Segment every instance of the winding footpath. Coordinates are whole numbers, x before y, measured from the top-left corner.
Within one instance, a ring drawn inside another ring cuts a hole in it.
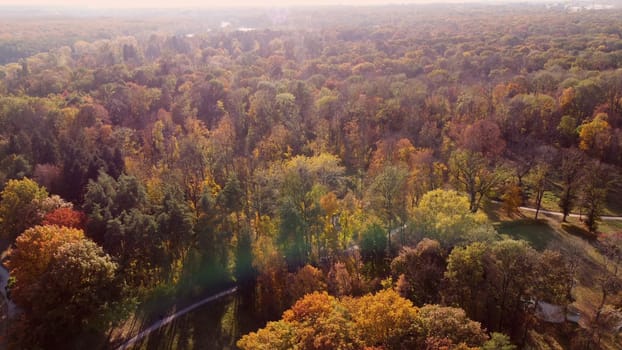
[[[622,221],[622,216],[600,216],[600,220],[607,221]],[[551,211],[540,209],[539,214],[543,214],[559,216],[563,216],[563,213],[559,212]],[[518,209],[522,210],[535,213],[537,209],[533,208],[525,207],[522,206]],[[569,214],[568,217],[578,218],[583,217],[585,217],[585,214],[582,215],[578,214]]]
[[[181,310],[158,321],[153,324],[146,329],[124,343],[124,344],[117,348],[117,350],[122,350],[126,349],[130,347],[147,336],[151,333],[157,330],[165,325],[170,323],[179,317],[203,305],[221,298],[225,296],[230,295],[236,292],[238,288],[234,287],[220,293],[213,295],[191,305]]]

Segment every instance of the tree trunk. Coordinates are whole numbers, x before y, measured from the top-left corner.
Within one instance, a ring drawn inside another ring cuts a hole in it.
[[[541,206],[542,198],[543,200],[543,195],[544,191],[538,191],[538,193],[536,199],[536,207],[535,220],[537,220]]]
[[[478,207],[477,194],[475,191],[473,191],[469,193],[470,209],[472,213],[478,212],[477,211]]]

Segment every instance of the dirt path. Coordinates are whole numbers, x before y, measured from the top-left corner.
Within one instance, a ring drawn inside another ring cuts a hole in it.
[[[610,221],[622,221],[622,216],[601,216],[600,218],[601,220]],[[559,216],[563,216],[563,213],[559,212],[540,209],[539,213],[543,214]],[[518,209],[530,212],[536,212],[535,208],[524,207],[522,206]],[[585,215],[573,214],[569,214],[568,217],[578,218],[583,217],[585,217]]]
[[[622,221],[622,216],[600,216],[600,220],[607,221]],[[558,216],[563,216],[563,213],[555,211],[540,209],[538,213],[543,214]],[[537,209],[523,206],[519,206],[518,209],[526,211],[535,213]],[[577,218],[581,218],[586,216],[584,215],[570,213],[567,217]],[[499,204],[503,202],[495,200],[491,200],[492,203]]]
[[[163,326],[173,321],[177,318],[203,305],[221,298],[228,295],[235,293],[237,291],[237,287],[233,287],[220,293],[213,295],[191,305],[179,311],[156,322],[117,348],[117,350],[121,350],[126,349],[130,347],[147,336],[151,333],[157,330]]]

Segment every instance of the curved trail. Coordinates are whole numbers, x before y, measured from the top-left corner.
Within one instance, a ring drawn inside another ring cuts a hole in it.
[[[205,304],[236,292],[238,288],[234,287],[220,293],[213,295],[191,305],[179,311],[156,322],[143,331],[127,341],[122,345],[117,348],[117,350],[121,350],[126,349],[141,340],[148,335],[181,316]]]
[[[600,220],[609,221],[622,221],[622,216],[600,216]],[[541,214],[553,215],[558,216],[563,216],[563,213],[554,211],[551,211],[540,209],[539,212]],[[522,206],[518,209],[536,213],[536,208],[522,207],[524,206]],[[569,214],[568,217],[578,218],[583,217],[585,217],[585,214],[581,215],[577,214]]]

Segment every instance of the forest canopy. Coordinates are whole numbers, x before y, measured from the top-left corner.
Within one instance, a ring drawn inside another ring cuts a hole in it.
[[[572,349],[608,347],[612,326],[620,319],[619,286],[620,241],[603,233],[599,225],[618,189],[622,154],[622,15],[617,9],[572,12],[560,5],[415,5],[409,6],[310,8],[264,10],[128,13],[127,17],[88,15],[24,19],[18,14],[0,21],[0,225],[0,236],[12,247],[7,251],[11,298],[23,312],[7,337],[14,348],[80,347],[84,334],[109,334],[151,297],[193,298],[236,285],[242,304],[263,328],[240,339],[239,348],[399,348],[399,344],[428,349],[509,349],[547,342]],[[589,326],[546,328],[534,312],[541,301],[567,309],[576,299],[577,254],[508,238],[499,218],[524,218],[521,206],[535,210],[535,225],[547,225],[538,215],[546,204],[548,213],[558,210],[563,226],[578,213],[583,221],[573,231],[598,259],[593,290],[597,290]]]

